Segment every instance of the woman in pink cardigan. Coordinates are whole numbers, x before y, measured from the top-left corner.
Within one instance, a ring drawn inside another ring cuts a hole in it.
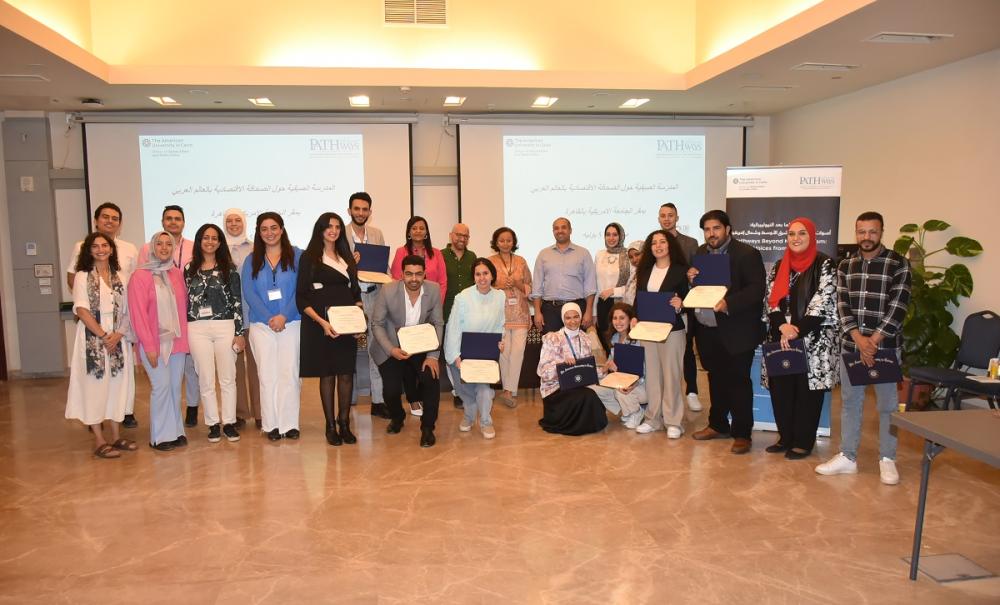
[[[437,283],[440,287],[441,301],[445,298],[447,291],[447,274],[443,256],[439,249],[433,248],[429,228],[425,219],[419,216],[412,216],[406,224],[406,244],[397,249],[390,268],[391,276],[396,280],[402,280],[402,262],[405,257],[411,254],[423,257],[425,261],[425,281]]]
[[[187,335],[186,289],[181,271],[173,262],[174,238],[164,230],[154,234],[149,245],[151,256],[132,276],[128,286],[128,304],[131,322],[135,333],[140,357],[151,384],[150,411],[151,448],[161,451],[168,451],[187,444],[180,412],[182,379],[185,365],[185,357],[189,350]]]

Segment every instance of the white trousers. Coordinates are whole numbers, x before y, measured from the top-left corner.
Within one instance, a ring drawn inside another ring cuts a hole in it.
[[[500,355],[499,365],[504,390],[508,391],[516,396],[524,355],[528,330],[527,328],[505,328],[503,334],[504,347]]]
[[[201,402],[205,424],[211,426],[220,423],[219,403],[216,391],[216,373],[218,373],[219,390],[221,395],[221,422],[225,424],[236,423],[236,354],[232,348],[235,335],[235,322],[231,319],[211,320],[205,319],[188,322],[188,335],[190,351],[198,376]]]
[[[266,432],[276,429],[283,434],[290,430],[299,428],[299,416],[301,380],[299,376],[299,365],[300,321],[287,322],[283,332],[273,332],[266,323],[252,323],[249,329],[250,341],[257,364],[260,390],[262,429]]]

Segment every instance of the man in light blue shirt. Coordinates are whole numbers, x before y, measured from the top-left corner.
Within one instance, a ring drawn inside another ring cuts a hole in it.
[[[568,219],[561,217],[554,221],[552,228],[556,242],[554,246],[541,250],[535,261],[531,298],[535,308],[534,325],[544,333],[558,330],[562,327],[561,306],[568,302],[574,302],[584,309],[582,324],[585,330],[593,324],[593,305],[597,287],[594,261],[589,251],[571,242],[572,227]]]

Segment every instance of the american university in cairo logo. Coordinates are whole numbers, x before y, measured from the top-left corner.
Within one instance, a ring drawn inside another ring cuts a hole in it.
[[[874,368],[870,368],[868,372],[870,378],[875,379],[879,378],[879,371]]]
[[[577,384],[578,383],[582,382],[583,377],[580,375],[578,374],[574,376],[574,380]]]
[[[783,360],[781,364],[783,369],[790,369],[791,365],[791,361],[787,359]]]

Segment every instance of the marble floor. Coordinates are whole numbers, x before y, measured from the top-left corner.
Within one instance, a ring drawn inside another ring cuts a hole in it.
[[[812,466],[835,451],[835,439],[821,441],[813,458],[793,462],[763,452],[774,436],[757,432],[751,455],[731,456],[728,442],[669,441],[663,433],[641,436],[613,424],[602,434],[574,438],[546,434],[537,427],[541,400],[522,396],[518,409],[495,408],[496,440],[458,431],[460,413],[445,398],[434,448],[419,449],[417,423],[409,419],[401,435],[386,435],[384,420],[369,418],[367,405],[358,405],[353,416],[359,444],[334,448],[325,443],[315,380],[303,384],[302,440],[271,443],[250,429],[239,443],[208,443],[204,426],[189,430],[190,447],[163,454],[144,447],[117,460],[94,459],[90,437],[80,425],[64,420],[65,378],[0,382],[0,603],[596,603],[1000,603],[1000,578],[940,584],[924,576],[910,583],[903,557],[909,555],[919,481],[920,441],[903,434],[899,449],[900,486],[881,486],[877,475],[875,415],[866,417],[859,475],[819,478]],[[923,553],[960,553],[992,571],[1000,573],[1000,472],[954,453],[936,459],[928,503]],[[137,405],[140,428],[125,433],[143,444],[148,441],[146,405]],[[688,432],[703,425],[706,412],[688,415]],[[147,401],[149,387],[141,376],[137,401]],[[835,396],[835,435],[840,404]]]

